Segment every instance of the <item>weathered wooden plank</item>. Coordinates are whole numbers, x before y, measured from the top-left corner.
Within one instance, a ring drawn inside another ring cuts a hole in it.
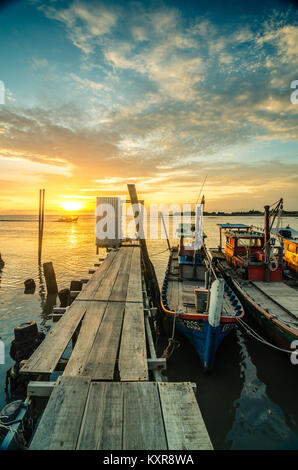
[[[115,301],[125,301],[127,294],[128,284],[130,273],[131,262],[132,256],[132,250],[129,248],[121,248],[120,251],[122,258],[121,264],[119,270],[119,272],[110,297],[110,300]]]
[[[102,263],[92,276],[84,288],[77,297],[76,300],[81,300],[85,299],[87,300],[91,300],[98,289],[101,283],[106,276],[109,269],[117,257],[118,253],[117,251],[112,251],[114,252],[110,252],[106,259]]]
[[[159,382],[158,385],[164,422],[165,426],[168,445],[169,450],[212,450],[213,447],[194,394],[192,387],[190,383],[169,383]]]
[[[167,445],[160,404],[157,386],[156,383],[146,382],[122,382],[124,402],[123,435],[123,449],[128,450],[167,450]]]
[[[82,422],[81,431],[78,442],[77,449],[82,450],[122,450],[122,444],[123,410],[123,396],[121,383],[96,382],[91,384],[86,407],[84,417]]]
[[[98,300],[103,301],[107,300],[107,292],[110,294],[113,288],[115,287],[115,283],[119,273],[119,271],[125,258],[125,253],[120,250],[116,254],[113,263],[105,274],[104,278],[101,283],[97,288],[94,293],[92,297],[93,300]]]
[[[117,354],[119,346],[124,310],[124,302],[116,302],[114,303],[109,303],[106,309],[104,317],[98,330],[85,366],[81,373],[82,375],[91,377],[95,380],[112,380],[114,375],[114,371]]]
[[[119,357],[119,369],[121,381],[141,381],[148,380],[148,368],[147,361],[146,342],[144,318],[143,304],[139,303],[126,303],[125,308],[123,327]]]
[[[89,301],[87,305],[85,316],[73,351],[66,367],[64,371],[64,375],[74,376],[75,375],[80,375],[84,368],[88,359],[89,355],[99,327],[101,323],[107,306],[107,302],[103,302]]]
[[[140,247],[134,247],[133,249],[129,279],[126,300],[129,301],[139,302],[143,302],[142,285],[141,268]]]
[[[34,374],[41,373],[52,373],[55,369],[58,362],[74,333],[86,310],[87,304],[86,302],[79,301],[75,301],[62,316],[58,325],[51,330],[40,345],[26,362],[19,372],[24,373],[30,373]]]
[[[32,441],[29,449],[36,450],[70,450],[75,449],[80,430],[81,423],[86,402],[90,383],[90,379],[78,377],[62,377],[59,384],[55,386]]]
[[[148,372],[146,348],[146,341],[144,319],[143,302],[142,287],[141,270],[140,247],[135,247],[132,252],[132,256],[128,284],[123,326],[119,358],[119,364],[120,378],[122,381],[133,380],[148,380]],[[139,303],[129,303],[131,302],[141,302]]]

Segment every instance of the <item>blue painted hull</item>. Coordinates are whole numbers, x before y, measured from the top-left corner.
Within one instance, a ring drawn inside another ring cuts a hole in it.
[[[208,371],[213,369],[217,350],[225,337],[228,335],[235,325],[234,323],[221,323],[218,327],[214,328],[206,321],[194,322],[196,321],[190,321],[194,326],[191,328],[186,326],[187,322],[182,319],[176,319],[176,326],[179,331],[186,336],[195,349],[199,356],[203,365],[204,370]],[[167,316],[173,321],[171,315]]]

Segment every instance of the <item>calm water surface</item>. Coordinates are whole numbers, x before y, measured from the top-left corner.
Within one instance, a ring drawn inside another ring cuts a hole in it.
[[[176,350],[168,362],[167,374],[170,381],[191,381],[197,383],[199,404],[215,449],[298,449],[298,410],[297,401],[298,379],[298,367],[291,364],[288,356],[257,342],[239,328],[232,332],[219,349],[214,371],[208,374],[204,374],[195,352],[187,341],[179,336],[180,348]],[[38,234],[38,222],[35,216],[0,216],[0,249],[5,265],[0,275],[0,336],[6,346],[6,365],[0,365],[0,410],[6,402],[6,396],[4,392],[6,371],[13,363],[9,355],[9,347],[14,336],[12,331],[19,323],[34,320],[38,323],[39,329],[47,333],[54,325],[47,317],[55,303],[55,299],[47,299],[42,271],[38,264],[37,252]],[[98,259],[95,249],[94,238],[95,220],[90,216],[81,216],[77,224],[57,223],[57,216],[47,216],[45,222],[42,262],[53,261],[59,289],[69,286],[71,280],[88,277],[88,271]],[[204,230],[207,235],[207,245],[213,247],[218,245],[218,229],[215,225],[220,222],[239,222],[263,226],[263,217],[204,217]],[[154,264],[159,282],[162,282],[168,258],[166,240],[148,240],[148,248]],[[24,294],[24,281],[28,278],[34,278],[37,285],[35,293],[30,295]],[[288,223],[298,231],[298,218],[285,218],[284,225]],[[264,334],[247,314],[245,319],[259,334]],[[159,346],[161,350],[165,347],[162,341]],[[98,255],[104,255],[105,251]]]

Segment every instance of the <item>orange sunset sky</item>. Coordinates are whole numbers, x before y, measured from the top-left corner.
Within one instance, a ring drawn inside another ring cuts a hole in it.
[[[298,80],[298,13],[293,3],[280,1],[248,2],[200,2],[190,1],[138,2],[73,0],[63,1],[20,0],[6,3],[0,10],[0,80],[5,88],[4,101],[0,102],[0,214],[38,213],[39,188],[46,188],[46,213],[62,213],[67,207],[83,213],[94,212],[95,197],[101,195],[127,195],[126,183],[135,183],[139,194],[148,203],[195,203],[206,175],[204,190],[207,211],[259,210],[283,197],[285,210],[297,210],[298,148],[297,141],[298,105],[291,101],[293,81]]]

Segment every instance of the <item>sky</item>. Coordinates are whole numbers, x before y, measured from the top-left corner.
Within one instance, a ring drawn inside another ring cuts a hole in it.
[[[0,9],[0,80],[5,86],[5,102],[0,105],[0,214],[34,213],[38,211],[39,188],[46,188],[46,212],[57,213],[77,201],[83,212],[94,211],[95,196],[127,195],[126,183],[135,183],[139,194],[148,203],[194,203],[203,186],[207,211],[259,210],[283,196],[285,210],[297,210],[298,168],[298,104],[293,103],[291,83],[298,79],[298,11],[293,2],[264,0],[248,2],[230,1],[149,1],[22,0],[2,3]]]

